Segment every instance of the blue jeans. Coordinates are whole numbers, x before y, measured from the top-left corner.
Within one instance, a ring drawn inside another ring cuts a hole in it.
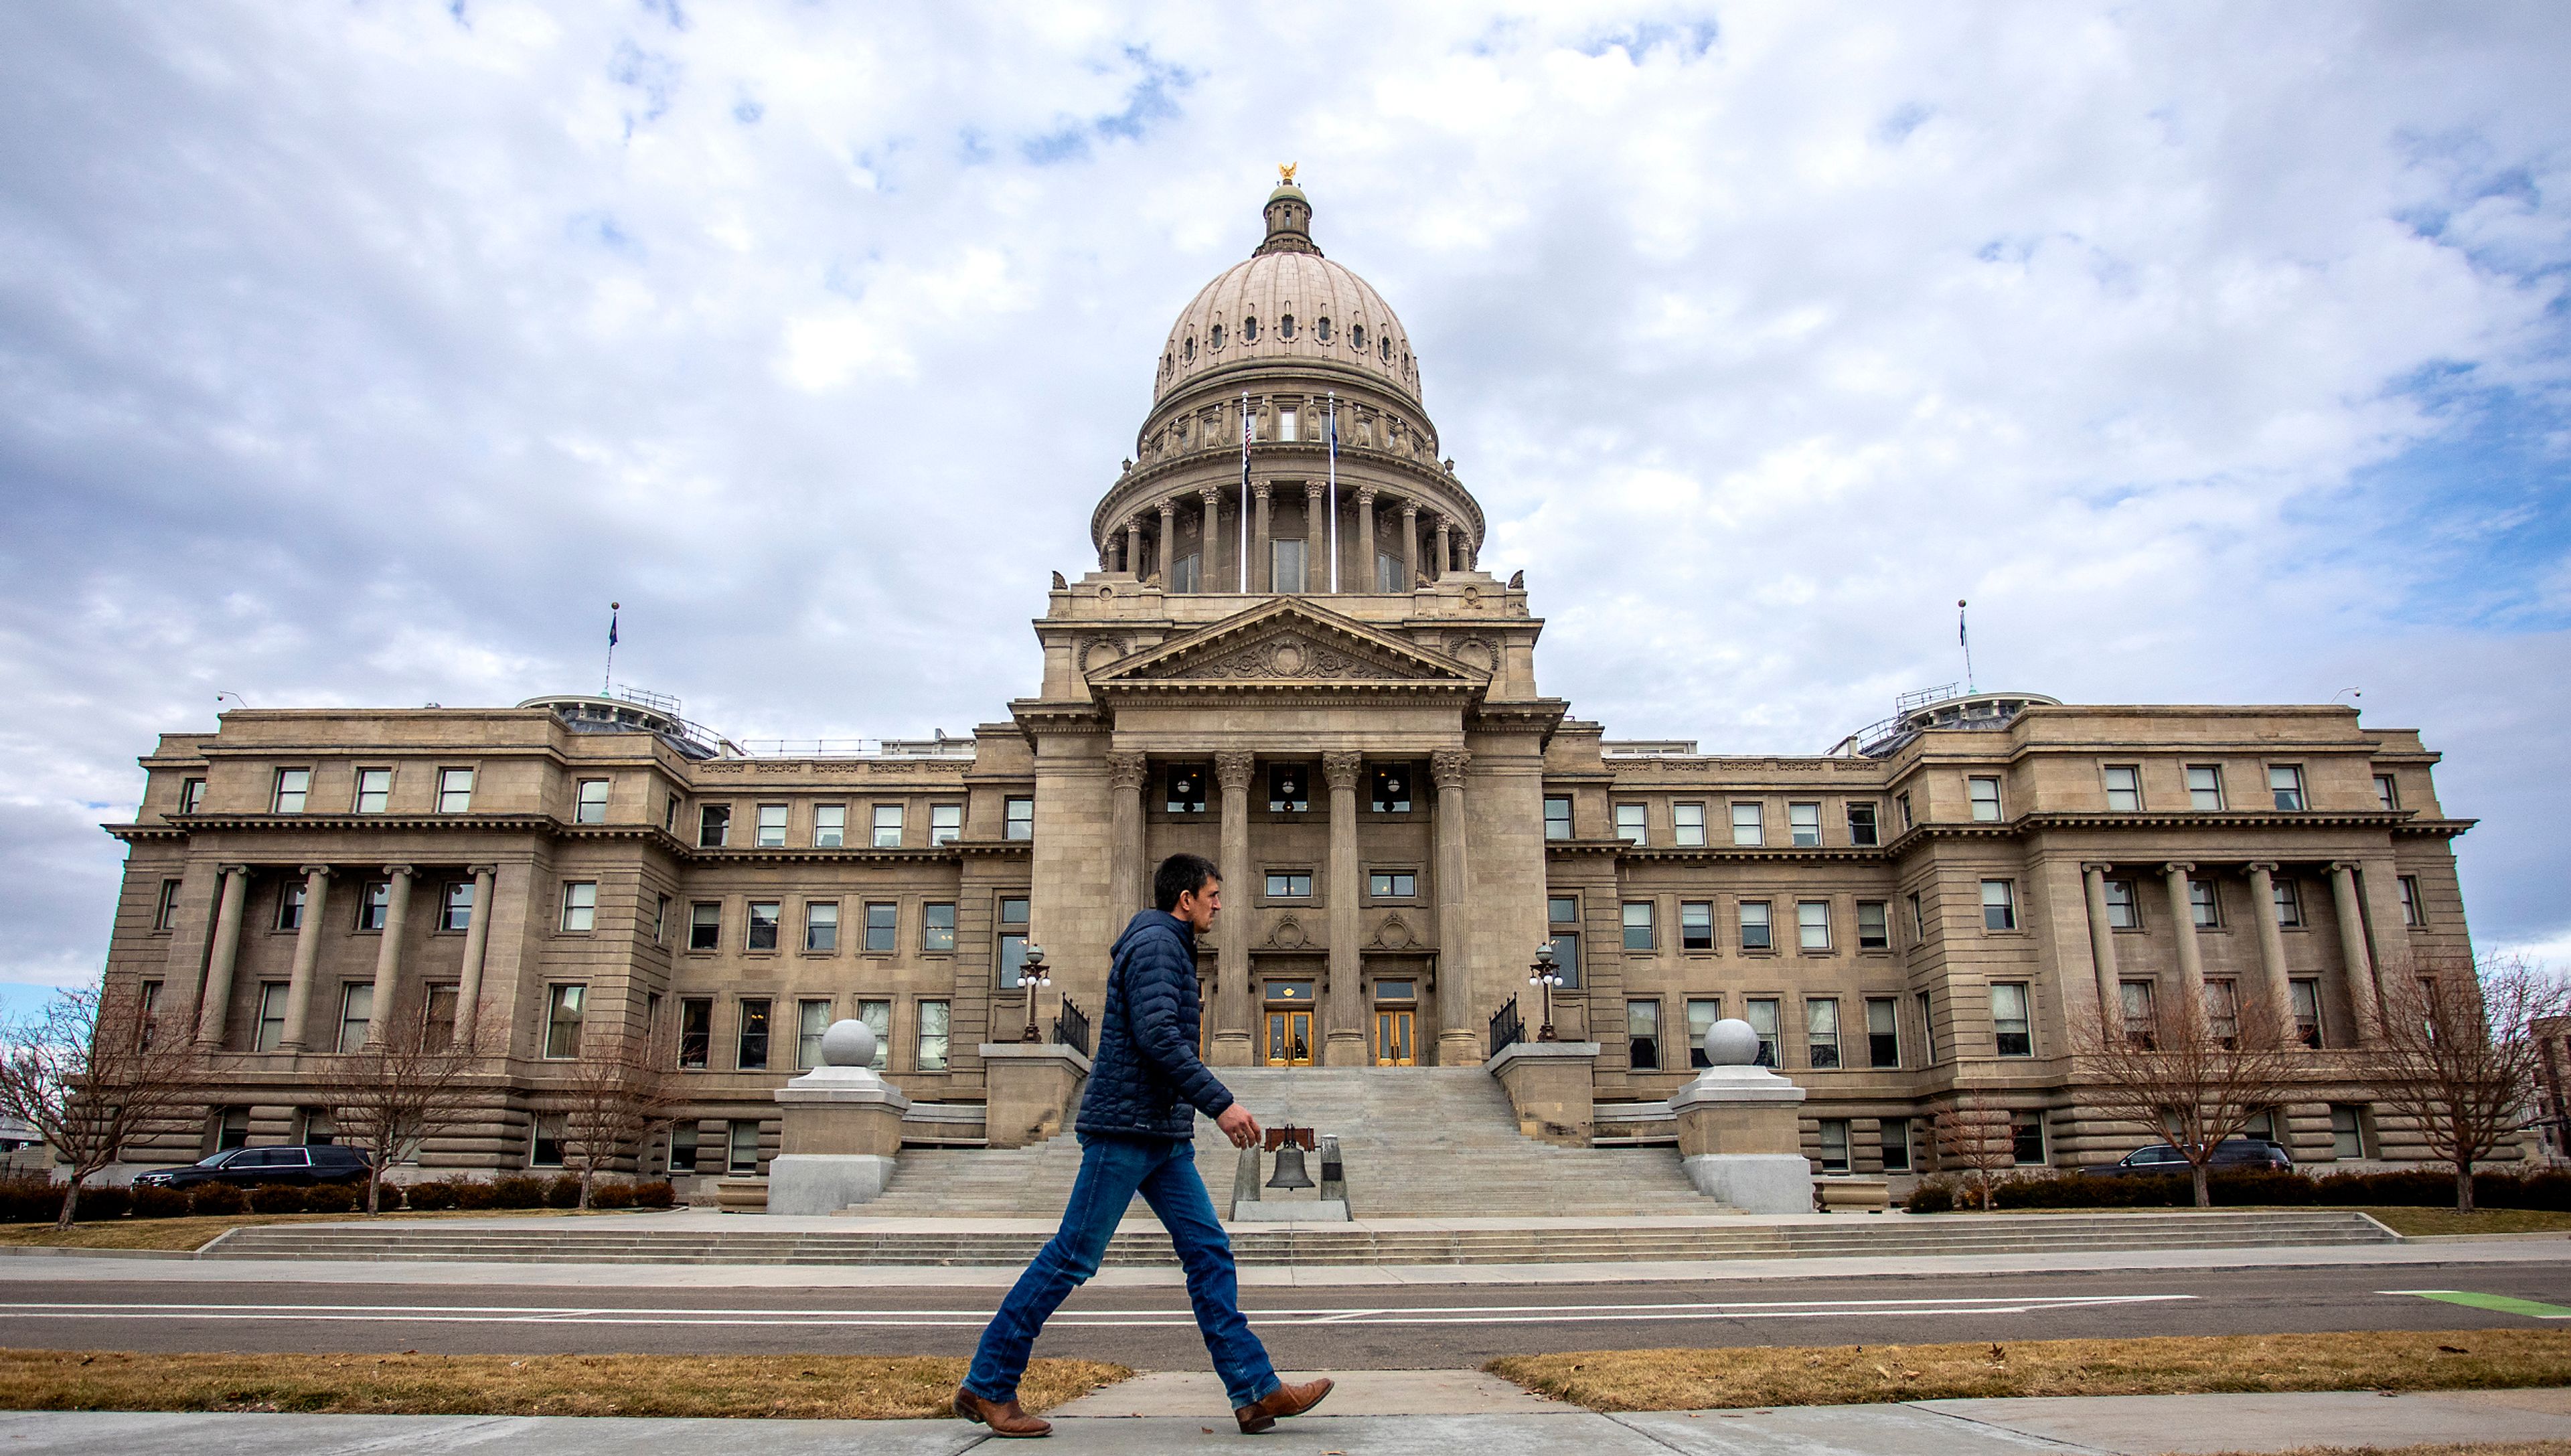
[[[1138,1191],[1171,1234],[1186,1277],[1194,1313],[1217,1371],[1235,1407],[1255,1403],[1281,1384],[1265,1349],[1239,1310],[1236,1272],[1230,1245],[1197,1170],[1191,1142],[1081,1135],[1084,1158],[1058,1231],[1016,1282],[982,1336],[963,1388],[988,1401],[1013,1399],[1041,1327],[1072,1290],[1096,1272],[1109,1240]]]

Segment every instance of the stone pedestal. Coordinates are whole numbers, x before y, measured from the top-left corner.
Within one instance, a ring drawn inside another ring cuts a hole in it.
[[[1348,1222],[1349,1216],[1346,1202],[1339,1200],[1321,1201],[1242,1201],[1235,1205],[1233,1221],[1244,1223],[1259,1222]]]
[[[1710,1066],[1669,1100],[1679,1126],[1683,1167],[1700,1193],[1753,1213],[1805,1213],[1813,1211],[1813,1182],[1809,1163],[1800,1150],[1800,1109],[1807,1094],[1777,1074],[1754,1065],[1760,1043],[1756,1032],[1745,1021],[1724,1020],[1709,1029],[1704,1042]]]
[[[1073,1122],[1091,1065],[1089,1058],[1067,1045],[1016,1043],[982,1043],[978,1048],[986,1076],[986,1147],[994,1149],[1017,1148],[1049,1140],[1062,1134]]]
[[[822,1041],[823,1065],[771,1094],[782,1109],[781,1152],[771,1161],[766,1204],[767,1212],[789,1214],[825,1214],[874,1199],[888,1184],[899,1152],[902,1118],[909,1106],[909,1099],[870,1070],[875,1036],[861,1021],[843,1020],[827,1028]]]
[[[1601,1045],[1594,1042],[1519,1042],[1487,1060],[1486,1068],[1500,1081],[1524,1134],[1556,1145],[1581,1148],[1591,1147],[1594,1121],[1593,1070]]]

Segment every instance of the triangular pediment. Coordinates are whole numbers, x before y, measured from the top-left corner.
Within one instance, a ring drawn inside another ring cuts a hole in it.
[[[1144,654],[1119,662],[1092,677],[1092,686],[1100,690],[1222,686],[1265,687],[1375,685],[1421,688],[1478,689],[1489,675],[1405,642],[1401,638],[1294,599],[1280,599],[1172,640]]]

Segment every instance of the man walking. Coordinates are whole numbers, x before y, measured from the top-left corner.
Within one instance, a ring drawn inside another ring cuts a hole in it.
[[[1137,912],[1114,945],[1097,1052],[1076,1126],[1084,1157],[1058,1231],[1034,1259],[988,1325],[953,1404],[956,1413],[1007,1437],[1044,1437],[1052,1425],[1022,1411],[1015,1394],[1036,1337],[1059,1304],[1095,1271],[1118,1223],[1138,1191],[1169,1231],[1184,1269],[1196,1319],[1244,1434],[1260,1433],[1316,1405],[1333,1387],[1328,1378],[1285,1385],[1239,1309],[1233,1253],[1194,1164],[1195,1113],[1212,1116],[1236,1148],[1251,1148],[1261,1136],[1258,1124],[1196,1056],[1201,1010],[1195,968],[1195,937],[1211,928],[1221,905],[1221,882],[1216,865],[1199,854],[1179,853],[1161,863],[1154,878],[1155,909]]]

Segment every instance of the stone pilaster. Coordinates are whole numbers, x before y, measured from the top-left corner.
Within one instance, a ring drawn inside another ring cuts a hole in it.
[[[227,865],[222,868],[222,882],[207,976],[200,1003],[197,1045],[209,1049],[219,1049],[224,1041],[240,946],[245,899],[250,872],[246,865]]]
[[[1229,750],[1215,754],[1215,769],[1221,795],[1220,866],[1229,910],[1220,924],[1216,1025],[1211,1048],[1215,1065],[1248,1066],[1255,1061],[1254,1006],[1250,977],[1254,869],[1251,862],[1249,793],[1255,758],[1249,751]]]
[[[2193,863],[2169,862],[2163,869],[2173,920],[2182,993],[2192,1018],[2204,1015],[2204,972],[2189,884]]]
[[[2277,912],[2274,882],[2275,864],[2255,861],[2247,866],[2264,980],[2263,992],[2267,998],[2266,1016],[2274,1024],[2268,1030],[2283,1043],[2294,1038],[2295,1022],[2285,947]]]
[[[1357,845],[1358,791],[1363,756],[1355,751],[1325,751],[1320,758],[1328,789],[1327,932],[1328,937],[1324,1061],[1328,1065],[1364,1065],[1368,1060],[1363,1022],[1362,972],[1358,946],[1362,884]]]
[[[307,865],[300,868],[305,877],[305,896],[292,959],[285,1020],[279,1049],[300,1052],[306,1048],[310,1003],[326,909],[326,894],[331,871],[325,865]]]
[[[1471,754],[1460,748],[1441,748],[1431,754],[1431,771],[1437,794],[1434,812],[1438,940],[1437,997],[1439,1027],[1438,1064],[1451,1067],[1481,1063],[1482,1028],[1474,1026],[1467,947],[1470,930],[1470,897],[1465,780]]]
[[[1144,807],[1142,797],[1149,779],[1148,758],[1141,752],[1112,751],[1107,757],[1111,797],[1112,864],[1110,877],[1111,917],[1126,917],[1145,907],[1149,892],[1149,867],[1145,862]]]
[[[366,1045],[383,1046],[395,1006],[408,910],[413,888],[413,870],[409,864],[385,865],[388,878],[386,915],[378,948]]]

